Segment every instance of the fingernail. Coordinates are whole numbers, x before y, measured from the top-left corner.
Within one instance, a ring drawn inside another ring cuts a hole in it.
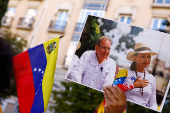
[[[114,87],[116,87],[116,85],[111,86]]]
[[[111,87],[110,83],[109,85],[108,83],[108,87]]]

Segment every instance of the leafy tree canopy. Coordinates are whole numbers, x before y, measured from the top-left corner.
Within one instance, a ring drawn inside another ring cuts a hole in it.
[[[51,108],[56,110],[54,111],[57,113],[62,113],[60,112],[67,113],[91,113],[95,111],[95,110],[104,98],[103,93],[87,87],[73,82],[61,82],[62,86],[63,86],[63,90],[59,91],[52,91],[56,106],[54,106]]]
[[[76,51],[76,55],[78,55],[80,57],[85,51],[90,50],[94,50],[95,48],[96,43],[100,36],[101,36],[100,31],[100,27],[98,22],[97,21],[98,17],[88,16],[88,18],[86,22],[86,24],[83,30],[83,32],[81,36],[80,43],[81,41],[81,46],[79,50]]]
[[[0,28],[1,26],[1,21],[7,9],[7,5],[9,1],[10,0],[0,0]]]

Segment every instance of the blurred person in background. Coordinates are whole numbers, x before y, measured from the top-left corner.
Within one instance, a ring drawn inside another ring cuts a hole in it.
[[[0,74],[1,72],[0,77],[1,77],[0,80],[0,98],[2,93],[3,94],[7,92],[8,92],[10,84],[10,79],[13,75],[12,61],[13,53],[11,46],[1,37],[0,38]]]

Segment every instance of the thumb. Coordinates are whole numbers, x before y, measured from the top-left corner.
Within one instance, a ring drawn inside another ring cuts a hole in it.
[[[140,76],[136,78],[138,79],[136,80],[140,80],[141,76]]]

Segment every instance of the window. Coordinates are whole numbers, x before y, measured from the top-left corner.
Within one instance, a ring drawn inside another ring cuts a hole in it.
[[[78,34],[74,34],[71,42],[70,43],[68,52],[67,50],[67,54],[64,64],[65,66],[69,66],[73,57],[77,47],[78,41],[80,37],[80,35]]]
[[[58,15],[57,16],[56,23],[55,21],[54,29],[59,30],[64,30],[65,28],[66,22],[68,18],[68,12],[66,11],[59,11]]]
[[[102,3],[88,3],[88,2],[84,4],[83,9],[96,10],[105,10],[107,5],[108,4]]]
[[[155,0],[154,3],[163,4],[170,4],[170,0]]]
[[[25,18],[23,22],[26,24],[30,24],[33,23],[34,20],[36,15],[37,11],[36,9],[28,9],[27,14],[26,12]]]
[[[11,24],[13,18],[16,11],[16,8],[12,7],[10,7],[6,10],[8,11],[6,12],[4,17],[2,19],[2,24],[9,25]]]
[[[119,21],[122,22],[129,24],[131,24],[132,19],[131,18],[130,16],[120,16]]]
[[[83,26],[86,20],[88,15],[98,16],[99,17],[103,17],[107,6],[107,2],[103,2],[101,3],[97,2],[95,3],[85,2],[83,6],[83,10],[82,8],[78,21],[78,22],[76,26],[75,31],[81,32],[83,28]],[[98,1],[103,1],[101,0],[95,0]]]
[[[165,19],[154,18],[152,21],[151,25],[151,29],[156,30],[165,30],[166,29],[166,25],[163,25],[163,23],[167,20]]]
[[[81,14],[79,18],[78,22],[75,29],[76,32],[81,32],[83,30],[84,24],[88,16],[89,15],[98,16],[99,17],[103,17],[104,15],[104,11],[99,11],[95,10],[97,11],[91,10],[84,10],[84,8],[81,12]]]
[[[56,20],[52,21],[54,20],[51,21],[49,28],[54,30],[61,31],[63,32],[65,28],[67,22],[68,16],[68,11],[59,11],[56,17]]]
[[[24,27],[26,27],[31,28],[33,23],[34,22],[37,11],[36,9],[28,9],[26,13],[24,18],[20,18],[18,25]]]
[[[80,36],[79,34],[74,34],[73,37],[72,41],[73,40],[74,41],[78,41]]]
[[[76,49],[78,42],[73,40],[70,42],[69,49],[67,52],[66,58],[65,59],[64,66],[69,66],[73,57],[76,50]],[[73,37],[74,37],[74,36],[73,35]]]

